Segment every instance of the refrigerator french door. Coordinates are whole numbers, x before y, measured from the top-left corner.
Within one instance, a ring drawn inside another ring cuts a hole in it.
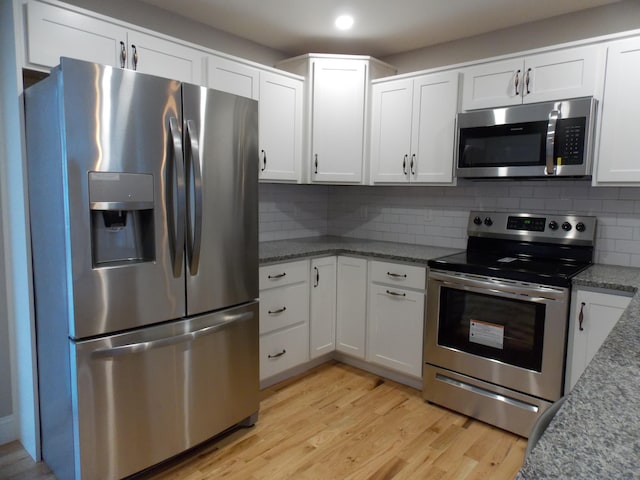
[[[258,320],[257,171],[257,101],[145,74],[63,58],[48,78],[24,91],[31,232],[38,358],[42,456],[59,479],[110,479],[128,476],[168,458],[239,423],[250,424],[258,417]]]

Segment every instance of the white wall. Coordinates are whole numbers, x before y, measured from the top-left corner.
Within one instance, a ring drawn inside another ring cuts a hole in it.
[[[2,206],[3,237],[5,252],[5,274],[7,290],[6,317],[9,321],[9,331],[13,333],[12,349],[16,380],[12,397],[17,400],[14,406],[15,430],[25,449],[35,458],[38,454],[37,399],[33,326],[30,286],[29,240],[26,222],[27,215],[22,148],[22,123],[18,93],[20,76],[17,70],[14,45],[13,10],[10,0],[0,0],[0,72],[0,94],[2,101],[0,112],[0,169],[3,173],[0,180],[0,195]]]
[[[493,32],[386,57],[382,59],[398,68],[398,74],[449,65],[564,43],[640,28],[640,0],[626,0],[620,2],[522,25]],[[534,1],[531,8],[535,8]]]

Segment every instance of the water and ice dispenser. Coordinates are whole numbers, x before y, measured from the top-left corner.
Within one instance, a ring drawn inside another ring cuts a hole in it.
[[[91,219],[91,235],[92,263],[94,268],[144,262],[155,261],[155,253],[153,176],[149,174],[105,172],[89,172],[89,195]]]

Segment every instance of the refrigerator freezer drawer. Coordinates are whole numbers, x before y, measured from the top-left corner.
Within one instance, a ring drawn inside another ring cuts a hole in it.
[[[258,304],[253,303],[245,306],[123,334],[75,344],[77,379],[78,425],[81,479],[113,479],[125,477],[164,460],[217,434],[258,412]]]

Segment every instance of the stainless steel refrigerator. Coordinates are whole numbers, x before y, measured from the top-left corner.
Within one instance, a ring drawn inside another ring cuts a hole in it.
[[[258,376],[257,111],[257,101],[157,77],[65,58],[49,77],[25,91],[27,158],[37,342],[42,455],[58,479],[112,479],[125,477],[171,457],[238,424],[251,425],[257,419],[259,380]]]

